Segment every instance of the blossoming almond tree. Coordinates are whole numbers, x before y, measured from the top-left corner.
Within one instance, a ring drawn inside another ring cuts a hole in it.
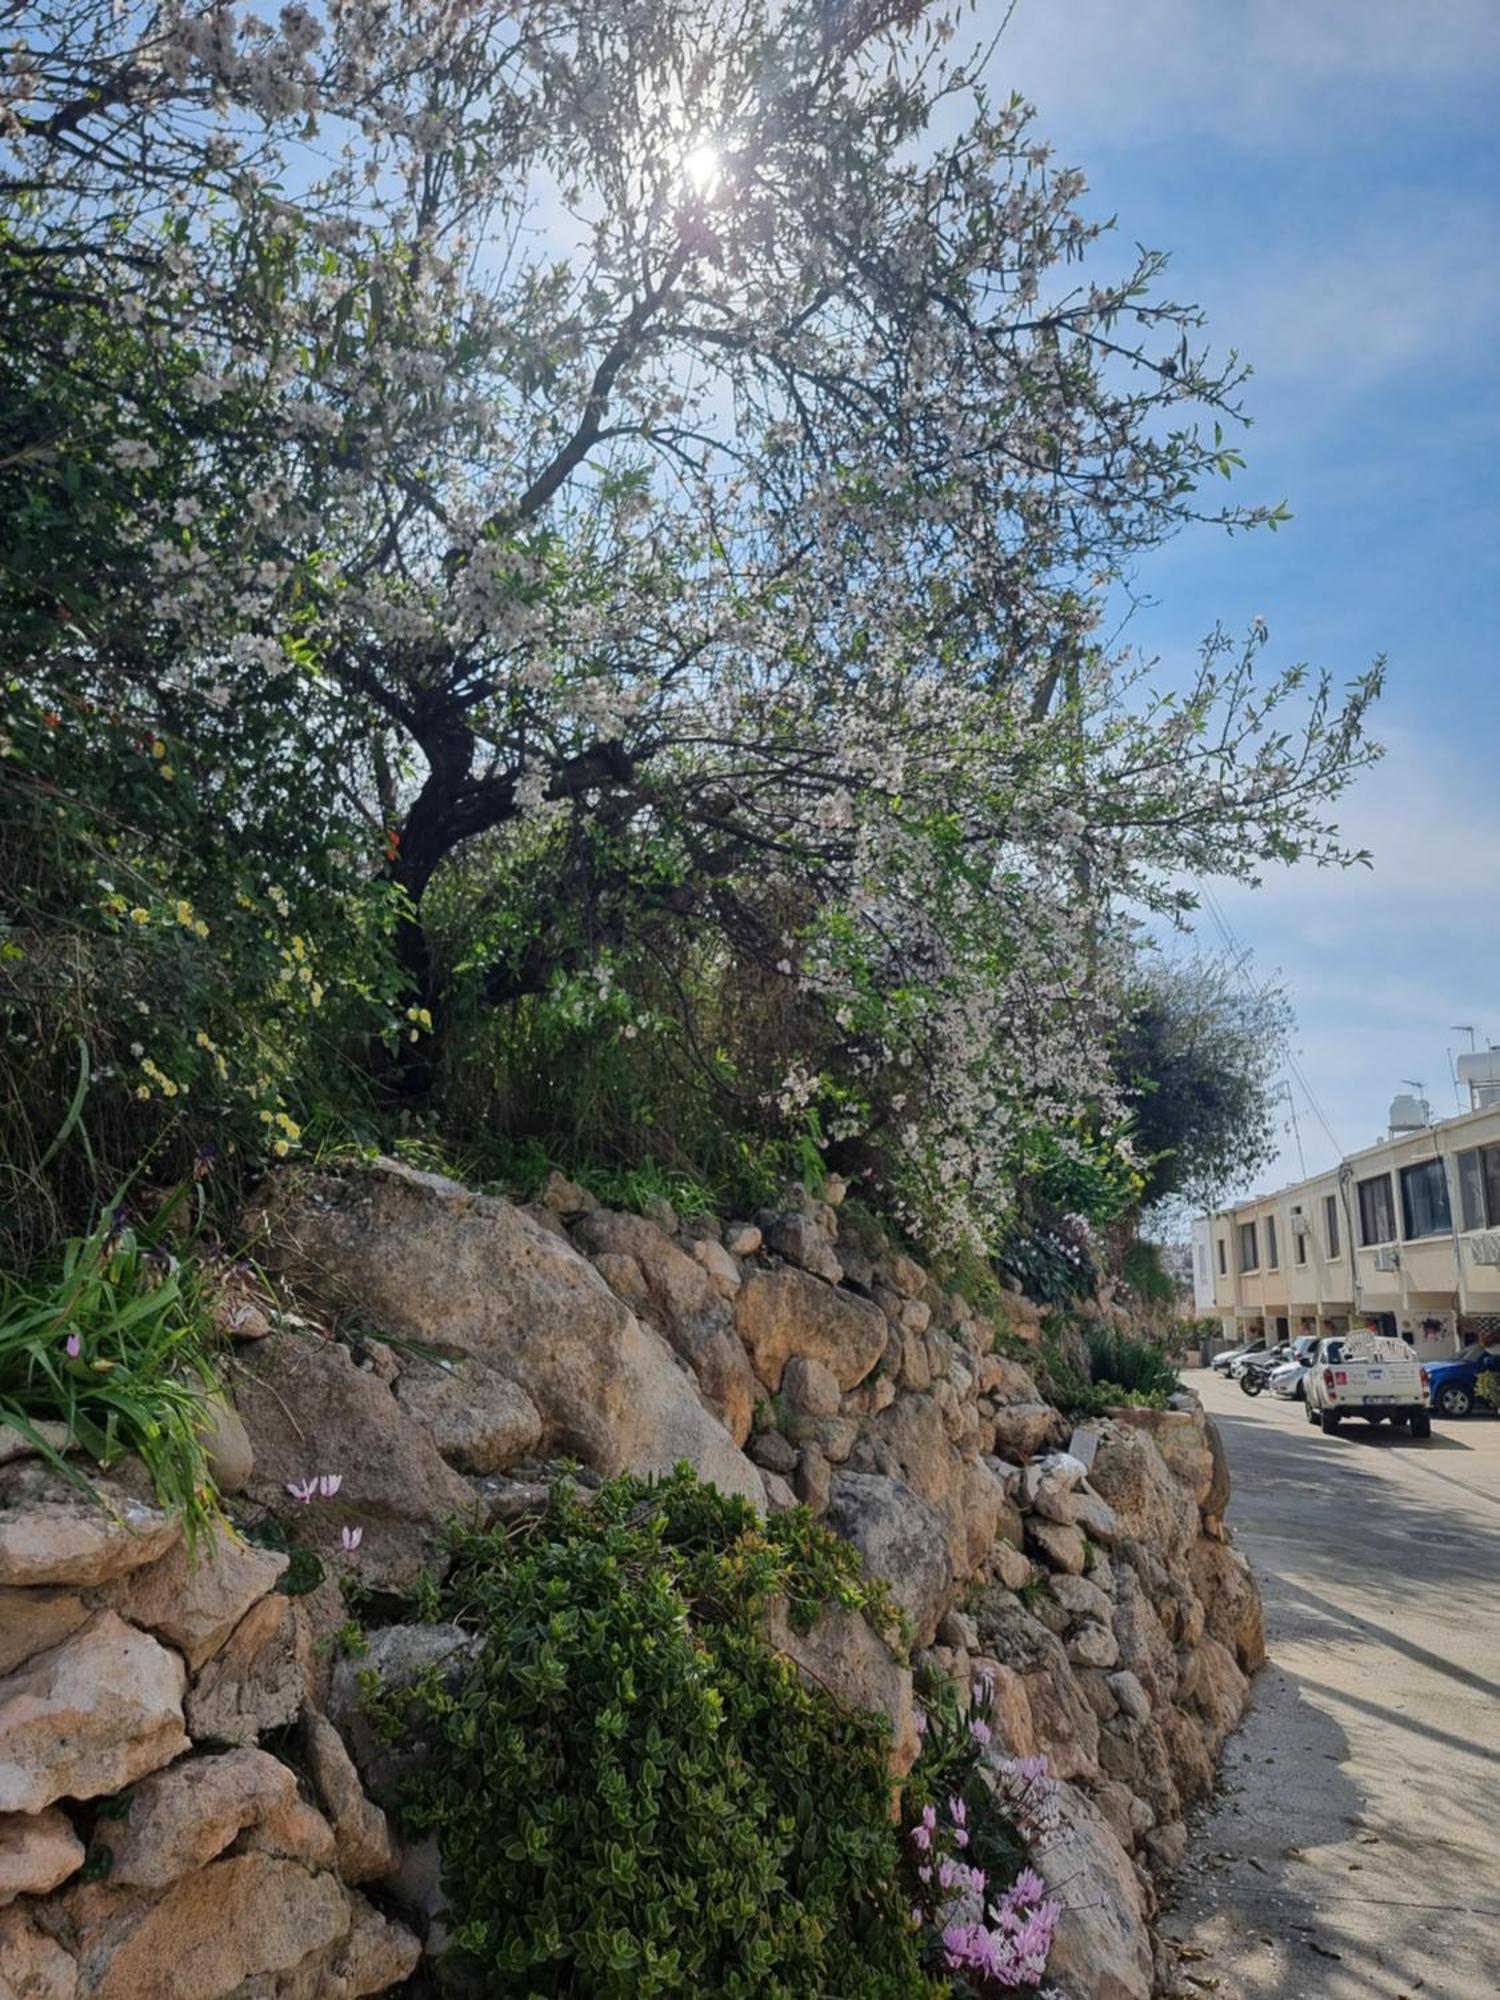
[[[219,693],[236,716],[334,700],[354,808],[377,823],[388,872],[407,900],[398,943],[410,1007],[441,1013],[447,986],[423,911],[455,859],[551,845],[554,911],[481,968],[492,1005],[538,989],[663,906],[722,963],[771,967],[823,1032],[786,1062],[773,1092],[785,1117],[837,1102],[847,1125],[881,1125],[880,1173],[925,1229],[978,1229],[1005,1197],[1018,1130],[1108,1102],[1107,1038],[1122,916],[1185,904],[1184,871],[1250,874],[1265,859],[1345,859],[1325,809],[1359,759],[1375,673],[1350,689],[1257,669],[1265,637],[1211,641],[1190,686],[1164,690],[1102,638],[1108,593],[1140,554],[1189,521],[1274,525],[1273,510],[1215,505],[1204,489],[1229,472],[1243,369],[1200,350],[1198,314],[1167,296],[1160,255],[1114,260],[1076,173],[1057,167],[1020,100],[990,97],[984,52],[956,53],[959,7],[913,0],[634,0],[287,8],[271,23],[246,6],[45,0],[20,16],[0,109],[9,344],[39,368],[61,368],[77,328],[106,319],[137,330],[143,366],[86,394],[47,464],[101,447],[131,504],[132,557],[91,594],[89,619],[27,643],[55,675],[150,710],[162,683]],[[66,301],[63,352],[33,350]]]

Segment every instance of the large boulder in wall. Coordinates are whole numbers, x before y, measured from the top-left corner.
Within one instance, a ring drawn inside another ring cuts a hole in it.
[[[756,1387],[745,1350],[734,1331],[733,1311],[702,1262],[687,1254],[648,1218],[599,1208],[582,1216],[572,1232],[576,1244],[592,1256],[628,1256],[639,1270],[644,1288],[644,1314],[692,1371],[705,1401],[738,1445],[749,1437]]]
[[[511,1202],[467,1190],[451,1180],[381,1160],[336,1176],[279,1177],[253,1218],[276,1267],[312,1296],[355,1305],[384,1331],[453,1354],[474,1357],[524,1388],[542,1417],[542,1450],[575,1457],[607,1476],[624,1471],[662,1473],[686,1458],[706,1481],[764,1503],[760,1476],[700,1397],[693,1379],[655,1329],[642,1325],[579,1252]]]
[[[843,1393],[855,1388],[875,1368],[885,1351],[890,1328],[884,1315],[874,1303],[789,1265],[749,1270],[736,1300],[737,1331],[748,1350],[756,1377],[774,1392],[780,1388],[787,1362],[795,1355],[821,1362],[830,1370]]]

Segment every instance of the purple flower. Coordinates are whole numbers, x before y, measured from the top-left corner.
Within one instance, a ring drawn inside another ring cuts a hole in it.
[[[65,1343],[65,1352],[69,1359],[75,1359],[80,1356],[82,1349],[82,1342],[81,1335],[75,1331],[69,1335]]]
[[[977,1717],[970,1720],[970,1733],[974,1741],[982,1747],[988,1746],[992,1740],[992,1732],[988,1723]]]
[[[361,1527],[344,1526],[341,1531],[342,1544],[345,1551],[351,1554],[357,1550],[362,1542],[363,1532]]]
[[[288,1482],[286,1488],[290,1495],[304,1505],[308,1504],[318,1491],[318,1482],[315,1478],[300,1482]]]
[[[317,1488],[322,1497],[326,1499],[334,1497],[338,1492],[342,1484],[342,1475],[330,1473],[326,1473],[319,1476],[317,1482]]]

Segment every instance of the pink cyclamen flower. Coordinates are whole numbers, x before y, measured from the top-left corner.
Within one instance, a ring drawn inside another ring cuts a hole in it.
[[[309,1504],[318,1491],[318,1480],[309,1479],[301,1482],[288,1482],[286,1488],[290,1495],[304,1505]]]
[[[341,1531],[341,1537],[344,1550],[348,1553],[352,1553],[358,1549],[362,1541],[363,1531],[361,1527],[344,1526]]]
[[[982,1747],[988,1746],[992,1739],[992,1732],[989,1725],[981,1719],[975,1718],[970,1721],[970,1733],[974,1741]]]
[[[342,1475],[331,1473],[326,1473],[319,1476],[317,1480],[317,1488],[322,1497],[326,1499],[334,1497],[338,1492],[342,1484]]]
[[[919,1738],[925,1737],[928,1729],[928,1720],[926,1711],[917,1706],[914,1711],[914,1724],[916,1732]]]
[[[81,1335],[75,1331],[69,1335],[65,1343],[65,1351],[68,1357],[76,1359],[80,1356],[82,1349],[82,1342]]]

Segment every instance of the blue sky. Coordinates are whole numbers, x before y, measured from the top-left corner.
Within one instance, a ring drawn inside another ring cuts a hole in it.
[[[1169,663],[1186,655],[1217,620],[1237,631],[1264,615],[1275,664],[1304,660],[1347,680],[1385,652],[1390,676],[1374,727],[1388,755],[1345,796],[1338,813],[1353,844],[1373,850],[1374,869],[1347,874],[1303,868],[1271,875],[1257,892],[1214,885],[1232,935],[1253,952],[1252,977],[1280,976],[1298,1016],[1292,1046],[1311,1093],[1289,1078],[1308,1172],[1375,1139],[1402,1078],[1422,1081],[1438,1115],[1455,1110],[1447,1050],[1468,1047],[1454,1023],[1500,1043],[1500,690],[1495,629],[1500,590],[1500,0],[1019,0],[990,75],[1036,103],[1038,132],[1089,175],[1096,211],[1118,216],[1122,255],[1135,240],[1173,252],[1172,293],[1205,306],[1216,346],[1236,346],[1253,364],[1241,497],[1288,501],[1295,520],[1277,534],[1225,539],[1206,529],[1188,533],[1143,565],[1137,582],[1154,602],[1133,621],[1132,643]],[[1279,1159],[1236,1195],[1301,1177],[1289,1116]],[[980,26],[998,27],[1004,0],[977,0]]]

